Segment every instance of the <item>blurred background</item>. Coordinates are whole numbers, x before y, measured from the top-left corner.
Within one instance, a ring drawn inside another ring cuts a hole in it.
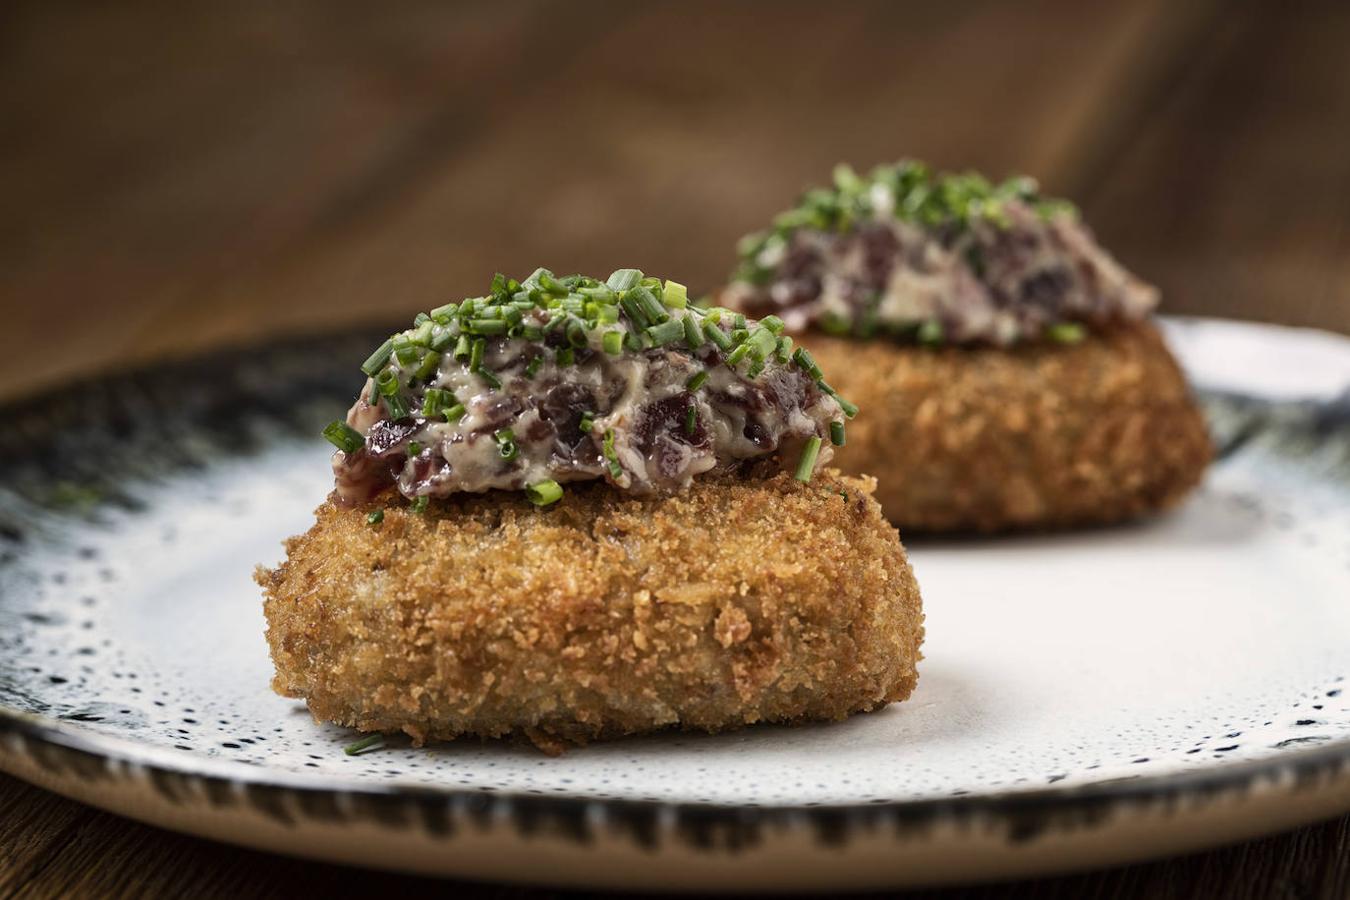
[[[1132,269],[1163,287],[1166,311],[1260,319],[1350,331],[1350,2],[1173,3],[1165,0],[873,2],[528,2],[7,4],[0,16],[0,198],[0,393],[10,397],[66,377],[287,330],[333,330],[365,322],[401,323],[414,311],[481,291],[497,269],[522,276],[537,266],[602,273],[632,265],[711,290],[731,270],[735,242],[845,160],[860,168],[910,155],[944,168],[979,167],[995,177],[1025,171],[1079,204],[1105,244]]]

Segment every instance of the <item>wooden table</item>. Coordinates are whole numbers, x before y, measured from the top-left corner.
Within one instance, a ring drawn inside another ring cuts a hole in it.
[[[1267,319],[1350,331],[1350,3],[1331,0],[1297,5],[1048,0],[1016,5],[983,0],[758,4],[589,2],[351,4],[242,2],[93,7],[10,3],[0,15],[0,198],[0,395],[23,396],[59,380],[287,329],[328,329],[376,319],[387,321],[480,290],[493,271],[649,269],[712,289],[733,264],[733,243],[844,158],[861,167],[904,155],[1001,174],[1025,170],[1079,203],[1103,240],[1125,263],[1162,286],[1169,311]],[[141,827],[0,779],[0,893],[253,896],[455,887],[268,857]],[[1344,896],[1350,885],[1350,819],[1198,857],[1081,877],[964,892],[963,896]]]

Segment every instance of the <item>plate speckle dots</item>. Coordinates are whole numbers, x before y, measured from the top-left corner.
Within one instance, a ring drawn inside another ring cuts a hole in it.
[[[273,695],[254,564],[277,562],[282,538],[304,530],[331,483],[327,445],[313,436],[358,386],[346,362],[363,357],[366,337],[288,342],[91,383],[9,407],[0,441],[0,767],[69,795],[157,823],[238,842],[351,862],[472,877],[639,887],[752,887],[916,884],[1038,872],[1174,852],[1350,809],[1350,395],[1332,383],[1338,365],[1350,366],[1350,341],[1291,330],[1189,320],[1168,330],[1199,387],[1220,454],[1202,489],[1174,514],[1126,527],[1069,534],[906,542],[924,594],[929,630],[919,688],[911,701],[834,725],[759,727],[717,736],[671,733],[594,745],[552,759],[522,745],[472,741],[415,749],[399,738],[355,757],[341,751],[359,735],[313,722],[302,704]],[[1225,349],[1296,359],[1304,342],[1320,361],[1304,392],[1285,366],[1263,391],[1259,366],[1247,363],[1228,380]]]

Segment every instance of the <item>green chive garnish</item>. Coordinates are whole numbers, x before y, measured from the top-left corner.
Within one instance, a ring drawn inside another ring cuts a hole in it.
[[[525,370],[525,374],[527,378],[532,378],[537,374],[543,363],[544,359],[543,354],[537,354],[529,362]]]
[[[696,373],[687,380],[686,387],[690,392],[696,392],[701,386],[707,382],[709,374],[705,369]]]
[[[667,279],[664,284],[661,301],[668,307],[681,309],[686,308],[688,300],[686,286],[672,280]]]
[[[655,346],[664,346],[685,336],[685,328],[683,322],[672,319],[646,329],[646,333]]]
[[[424,514],[428,507],[430,498],[426,495],[421,495],[412,500],[410,507],[411,512],[420,515]]]
[[[499,456],[504,460],[510,461],[516,459],[518,455],[518,447],[515,441],[512,429],[503,429],[495,432],[494,437],[498,445]]]
[[[682,318],[685,340],[691,350],[695,350],[702,346],[705,341],[702,331],[693,315],[688,313]]]
[[[592,430],[594,422],[593,415],[589,412],[584,412],[579,423],[579,430],[584,434],[590,433]]]
[[[563,488],[555,481],[550,479],[526,486],[526,497],[535,505],[541,507],[548,506],[560,500],[563,494]]]
[[[830,422],[830,434],[832,444],[836,446],[845,446],[845,426],[843,422],[837,421]]]
[[[331,443],[345,453],[350,454],[364,446],[364,438],[361,433],[352,428],[342,421],[336,419],[323,429],[323,436]]]
[[[603,335],[602,342],[603,349],[606,353],[612,355],[618,355],[622,353],[624,337],[624,332],[617,330],[612,330],[607,332]]]
[[[619,269],[612,273],[606,281],[608,287],[617,292],[626,291],[637,285],[643,276],[642,271],[635,269]]]
[[[694,435],[697,427],[697,407],[691,404],[687,411],[684,426],[686,434],[690,436]]]
[[[825,393],[835,399],[848,418],[855,417],[859,409],[856,405],[843,398],[832,386],[820,379],[818,383],[819,388]]]
[[[942,343],[944,336],[944,330],[941,322],[934,320],[927,320],[920,325],[916,333],[916,338],[919,343],[927,345],[936,345]]]
[[[344,754],[351,756],[359,755],[366,751],[373,749],[377,749],[377,745],[382,745],[383,739],[383,735],[379,734],[374,734],[346,746],[343,749]]]
[[[378,509],[370,512],[367,516],[367,520],[368,524],[373,526],[381,523],[384,518],[384,509]]]
[[[456,423],[466,415],[466,407],[461,403],[457,403],[444,411],[444,416],[447,422]]]
[[[486,342],[484,338],[479,337],[473,340],[471,347],[470,361],[469,368],[471,372],[477,372],[481,367],[485,352]]]
[[[1052,325],[1046,329],[1046,334],[1049,339],[1058,343],[1071,344],[1077,343],[1084,339],[1086,333],[1084,328],[1080,323],[1066,322]]]
[[[478,377],[486,383],[490,387],[494,389],[501,389],[502,383],[498,377],[493,373],[485,369],[480,368],[477,372]]]
[[[803,347],[799,346],[794,352],[792,358],[794,362],[814,379],[819,380],[823,377],[823,373],[810,353]]]
[[[605,431],[602,447],[604,457],[607,461],[609,470],[612,477],[616,480],[622,476],[623,470],[618,461],[617,454],[614,443],[615,439],[613,429]]]
[[[805,443],[795,474],[796,480],[805,483],[810,481],[813,475],[816,462],[822,442],[820,437],[813,436]]]
[[[706,337],[716,345],[721,350],[725,352],[732,347],[732,339],[710,317],[705,320],[703,329]]]
[[[389,338],[377,350],[372,353],[362,365],[361,369],[367,376],[374,377],[388,362],[392,354],[393,346],[393,339]]]

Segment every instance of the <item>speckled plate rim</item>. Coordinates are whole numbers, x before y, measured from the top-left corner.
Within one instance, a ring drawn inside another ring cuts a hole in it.
[[[1167,774],[1143,775],[1065,788],[1044,788],[914,800],[835,805],[744,805],[539,795],[515,791],[377,785],[259,768],[242,778],[237,766],[155,748],[0,706],[0,769],[70,797],[154,824],[264,849],[383,868],[508,881],[615,888],[708,889],[809,889],[927,885],[1056,872],[1169,855],[1280,830],[1350,811],[1350,739],[1284,752],[1272,758]],[[1329,347],[1338,342],[1350,361],[1350,338],[1305,330],[1220,321],[1223,329],[1278,334],[1285,341],[1310,333]],[[1200,328],[1207,320],[1170,322],[1169,333]],[[1222,378],[1209,371],[1199,381],[1211,389]]]

